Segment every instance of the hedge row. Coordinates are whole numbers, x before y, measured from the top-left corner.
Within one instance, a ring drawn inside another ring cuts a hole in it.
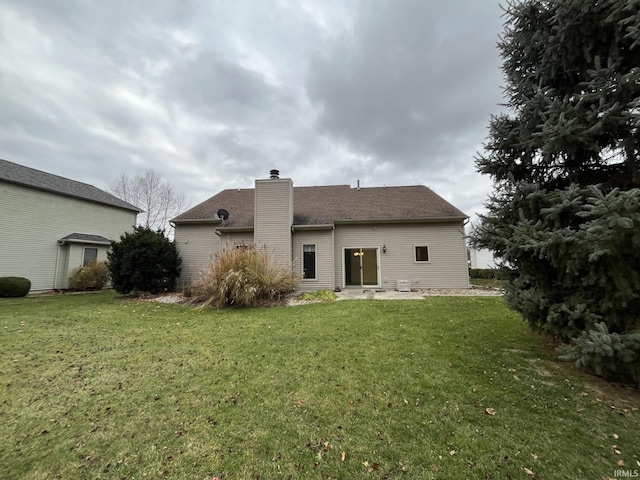
[[[476,269],[472,268],[468,270],[470,278],[485,279],[503,279],[503,273],[498,269]]]

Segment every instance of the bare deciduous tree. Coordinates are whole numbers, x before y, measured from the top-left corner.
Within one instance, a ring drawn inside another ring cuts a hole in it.
[[[131,177],[125,173],[121,174],[117,181],[112,184],[110,189],[113,194],[143,210],[138,216],[137,221],[138,225],[144,226],[156,230],[161,229],[168,233],[172,230],[168,221],[185,209],[186,201],[183,193],[175,190],[169,183],[164,181],[154,170],[148,170],[144,173]]]

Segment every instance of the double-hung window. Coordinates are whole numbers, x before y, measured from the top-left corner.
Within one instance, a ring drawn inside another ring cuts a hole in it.
[[[94,247],[85,247],[83,253],[83,266],[87,265],[93,261],[97,260],[97,257],[98,249]]]

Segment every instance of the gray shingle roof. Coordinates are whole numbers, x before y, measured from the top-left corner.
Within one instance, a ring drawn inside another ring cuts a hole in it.
[[[380,187],[355,189],[346,184],[333,186],[294,187],[294,225],[322,225],[340,223],[375,221],[382,222],[452,220],[459,220],[467,218],[465,214],[425,186]],[[254,189],[223,190],[223,191],[176,217],[172,221],[179,223],[216,221],[216,212],[221,208],[228,210],[231,216],[225,223],[225,227],[254,227]]]
[[[139,212],[139,208],[126,202],[115,196],[91,185],[55,175],[0,159],[0,182],[2,181],[25,186],[66,196],[90,201],[113,206],[132,211]]]
[[[64,237],[60,241],[76,243],[102,244],[110,244],[111,240],[105,237],[98,235],[87,234],[79,233],[73,233]]]

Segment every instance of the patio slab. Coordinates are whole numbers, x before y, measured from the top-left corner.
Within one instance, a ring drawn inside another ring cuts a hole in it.
[[[374,295],[374,300],[419,300],[431,296],[502,296],[503,292],[497,289],[474,288],[468,289],[429,289],[406,292],[401,292],[393,290],[376,291]],[[340,292],[336,292],[337,300],[350,300],[367,299],[366,295],[363,289],[346,289]]]
[[[387,290],[383,291],[376,291],[374,295],[374,300],[420,300],[424,298],[423,295],[416,292],[400,292],[392,290]],[[363,289],[346,289],[340,292],[336,292],[337,300],[351,300],[368,299]]]

